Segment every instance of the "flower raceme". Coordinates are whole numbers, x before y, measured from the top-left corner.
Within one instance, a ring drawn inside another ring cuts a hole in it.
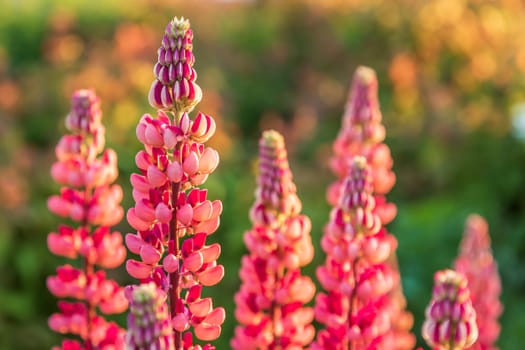
[[[125,238],[128,249],[139,256],[141,260],[129,259],[125,265],[129,274],[144,283],[152,282],[167,294],[175,349],[213,349],[212,345],[193,345],[191,327],[196,338],[210,342],[219,336],[225,316],[224,308],[213,308],[211,298],[201,296],[202,287],[216,285],[224,276],[224,267],[216,263],[222,249],[218,243],[206,244],[207,237],[217,230],[222,207],[220,200],[208,200],[206,189],[199,188],[218,165],[219,157],[217,151],[203,144],[215,133],[215,123],[213,118],[200,112],[192,120],[188,114],[201,99],[200,89],[195,82],[196,75],[193,66],[195,60],[192,51],[192,33],[187,20],[175,18],[167,25],[155,70],[156,78],[150,90],[150,103],[158,109],[156,117],[147,114],[142,117],[136,129],[137,138],[144,146],[144,150],[138,152],[135,161],[140,172],[131,176],[135,205],[127,213],[128,222],[138,232],[127,234]]]
[[[455,270],[462,273],[467,277],[468,281],[472,304],[478,316],[476,319],[479,335],[475,343],[467,349],[471,350],[497,350],[495,343],[499,335],[500,329],[498,318],[502,312],[503,308],[499,298],[501,291],[501,283],[496,263],[492,255],[490,239],[487,222],[479,215],[472,214],[467,218],[464,235],[460,247],[459,255],[454,264]]]
[[[422,332],[422,336],[433,349],[440,350],[457,350],[466,349],[475,342],[478,335],[478,329],[476,323],[476,313],[472,305],[466,277],[464,275],[453,270],[444,270],[436,272],[434,279],[434,286],[431,300],[426,310],[426,319],[423,325]]]
[[[300,268],[311,262],[314,254],[310,236],[310,222],[308,217],[300,214],[302,204],[296,194],[296,189],[289,166],[283,138],[277,131],[264,131],[259,143],[259,172],[257,180],[256,200],[251,209],[250,215],[253,225],[252,229],[246,232],[244,238],[249,254],[243,257],[240,273],[242,285],[235,297],[236,306],[235,315],[240,325],[236,328],[234,337],[231,342],[232,348],[237,350],[262,349],[301,349],[310,344],[314,336],[312,308],[303,306],[314,297],[315,287],[310,278],[300,274]]]
[[[351,162],[355,156],[364,156],[367,160],[372,180],[374,200],[375,204],[371,210],[380,218],[382,225],[386,225],[394,219],[397,210],[395,204],[387,202],[385,196],[392,188],[395,182],[395,175],[392,171],[393,162],[389,148],[384,142],[386,134],[384,126],[381,122],[382,118],[378,100],[378,84],[375,72],[370,68],[362,66],[357,68],[353,78],[352,85],[342,122],[342,126],[333,145],[334,154],[330,160],[330,166],[333,172],[339,178],[328,188],[327,195],[328,201],[332,206],[336,206],[341,195],[342,185],[349,171]],[[403,294],[394,246],[387,261],[394,276],[394,286],[387,299],[390,308],[391,328],[390,332],[394,334],[395,344],[388,347],[398,350],[404,350],[413,349],[415,344],[415,336],[409,332],[413,324],[413,315],[406,310],[406,300]]]
[[[105,314],[121,313],[127,309],[128,303],[121,289],[116,282],[106,278],[104,269],[119,267],[125,259],[126,253],[120,233],[111,231],[110,226],[117,224],[122,219],[123,211],[120,205],[123,193],[119,185],[110,185],[117,177],[116,155],[113,150],[108,149],[104,151],[104,129],[101,123],[100,99],[90,90],[78,90],[72,96],[72,109],[66,120],[66,127],[71,133],[63,136],[56,148],[57,161],[51,167],[51,174],[55,181],[64,186],[58,195],[51,196],[48,201],[48,206],[51,212],[80,223],[79,227],[60,225],[57,231],[49,234],[47,240],[49,249],[53,254],[71,259],[82,258],[83,268],[79,269],[69,264],[58,267],[55,276],[48,277],[47,286],[51,293],[60,298],[78,298],[79,302],[59,301],[58,306],[60,311],[50,317],[49,324],[52,329],[60,333],[71,333],[81,337],[83,344],[75,340],[65,340],[60,347],[53,349],[124,349],[124,330],[114,323],[105,321],[102,317],[96,314],[96,307]]]
[[[385,262],[397,244],[396,239],[383,228],[378,215],[372,211],[376,203],[372,194],[373,188],[372,172],[364,157],[354,157],[348,174],[342,184],[338,205],[332,209],[329,223],[325,226],[321,246],[327,255],[325,263],[317,269],[317,278],[327,293],[318,293],[315,304],[315,319],[325,327],[318,332],[316,340],[312,345],[312,350],[389,349],[395,343],[391,331],[391,311],[388,297],[398,277]]]

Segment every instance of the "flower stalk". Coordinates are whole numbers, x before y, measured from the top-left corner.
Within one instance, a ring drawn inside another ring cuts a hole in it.
[[[475,214],[471,214],[467,219],[463,238],[460,245],[459,254],[455,261],[454,266],[455,270],[464,274],[467,278],[473,307],[479,317],[476,318],[477,325],[479,332],[478,339],[467,349],[472,350],[497,350],[495,343],[498,338],[500,330],[500,326],[498,322],[498,318],[503,311],[503,307],[499,299],[501,292],[501,282],[498,271],[497,265],[492,254],[488,225],[484,218]]]
[[[338,205],[332,209],[329,222],[325,227],[321,245],[326,254],[325,263],[317,269],[317,278],[327,293],[318,293],[315,304],[315,319],[325,327],[318,332],[316,340],[312,345],[313,350],[327,349],[344,350],[375,348],[386,348],[395,344],[391,328],[391,309],[387,298],[393,287],[396,276],[386,261],[397,244],[395,238],[383,228],[379,217],[373,210],[375,204],[372,172],[364,157],[355,156],[351,165],[349,173],[342,185]]]
[[[242,258],[240,274],[242,284],[235,296],[236,307],[235,316],[240,324],[235,330],[235,335],[231,342],[232,349],[302,349],[310,344],[314,336],[312,308],[303,306],[312,299],[315,293],[315,286],[309,277],[301,275],[300,268],[311,262],[313,254],[310,232],[311,225],[308,217],[300,214],[301,206],[289,166],[283,137],[277,131],[264,131],[259,143],[259,173],[257,179],[256,198],[249,215],[254,226],[244,234],[244,241],[250,253]]]
[[[51,174],[55,181],[63,186],[59,194],[49,197],[48,206],[51,212],[79,223],[80,227],[61,225],[56,232],[49,233],[47,241],[49,249],[53,254],[71,259],[81,258],[83,268],[76,268],[69,264],[58,267],[56,275],[48,277],[47,286],[51,293],[60,298],[73,298],[81,302],[59,301],[60,312],[53,314],[49,320],[50,327],[60,333],[71,333],[77,335],[82,339],[82,343],[75,340],[65,340],[58,349],[103,349],[108,346],[117,349],[124,349],[123,330],[115,323],[105,321],[101,316],[97,315],[96,308],[107,314],[120,313],[126,310],[128,305],[122,290],[115,281],[106,279],[104,270],[119,267],[124,260],[126,253],[120,232],[111,232],[110,227],[120,222],[123,216],[123,211],[120,205],[122,190],[120,186],[111,184],[118,177],[117,160],[114,151],[110,149],[104,150],[104,128],[101,122],[100,100],[92,90],[78,90],[72,96],[72,109],[66,120],[66,127],[71,133],[63,136],[56,148],[57,161],[51,167]]]
[[[201,296],[202,287],[216,285],[224,276],[224,267],[216,263],[222,249],[218,243],[206,245],[206,238],[217,230],[223,205],[219,200],[207,200],[207,190],[199,188],[218,165],[219,157],[217,151],[203,144],[215,133],[215,121],[211,116],[198,112],[193,120],[188,116],[202,97],[201,88],[195,83],[196,73],[193,67],[195,60],[192,51],[193,34],[188,20],[175,18],[168,23],[158,53],[158,61],[154,69],[155,79],[150,89],[149,100],[153,107],[158,108],[156,118],[146,113],[141,119],[136,130],[137,138],[144,146],[144,150],[138,152],[135,160],[140,172],[131,176],[135,206],[129,209],[127,215],[128,223],[138,231],[126,235],[126,245],[131,252],[140,256],[140,260],[128,259],[126,267],[129,274],[144,283],[152,282],[166,293],[169,302],[170,318],[173,329],[173,341],[175,350],[186,349],[214,349],[212,345],[194,345],[190,328],[198,340],[209,341],[216,339],[220,334],[225,315],[224,308],[213,308],[211,298]]]
[[[386,201],[386,196],[395,184],[396,177],[392,170],[393,162],[389,148],[384,142],[386,134],[378,101],[378,84],[376,74],[371,68],[360,66],[356,71],[353,78],[352,85],[342,122],[342,126],[333,145],[333,154],[329,164],[331,169],[338,179],[328,188],[327,195],[328,202],[333,206],[337,206],[345,180],[355,156],[362,156],[366,158],[371,175],[374,203],[372,210],[380,219],[383,226],[387,225],[395,218],[397,210],[395,205]],[[391,327],[390,331],[393,335],[395,350],[405,350],[414,349],[416,338],[410,331],[413,324],[413,315],[406,310],[406,300],[403,293],[396,255],[397,243],[394,238],[389,235],[394,244],[387,262],[393,275],[394,285],[385,302],[389,304],[390,311]]]

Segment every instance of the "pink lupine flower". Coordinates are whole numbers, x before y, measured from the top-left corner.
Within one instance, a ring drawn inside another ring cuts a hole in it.
[[[312,308],[303,306],[314,297],[315,287],[310,278],[301,275],[300,268],[308,264],[313,258],[313,248],[310,236],[310,222],[308,217],[300,214],[302,204],[296,194],[296,189],[289,166],[283,138],[277,131],[265,131],[259,143],[259,173],[257,181],[256,200],[251,209],[250,216],[254,226],[243,237],[250,254],[243,257],[240,273],[242,284],[240,290],[235,296],[236,307],[235,316],[241,325],[236,328],[231,344],[233,349],[301,349],[310,344],[314,336]]]
[[[328,292],[317,294],[315,306],[315,319],[325,327],[318,334],[316,340],[312,345],[312,350],[323,349],[338,350],[361,349],[390,349],[396,343],[391,328],[391,304],[388,299],[398,277],[386,261],[397,244],[396,239],[383,228],[379,216],[373,210],[375,206],[372,171],[364,157],[354,157],[349,173],[342,184],[338,205],[331,210],[329,223],[325,226],[321,246],[327,255],[325,264],[317,269],[317,277],[322,286]]]
[[[169,316],[168,306],[166,302],[167,296],[164,291],[159,289],[153,282],[136,286],[128,286],[126,289],[126,296],[130,304],[130,311],[128,315],[128,330],[126,334],[126,339],[127,349],[132,350],[144,350],[155,349],[174,350],[173,330]]]
[[[382,123],[382,117],[377,96],[378,84],[376,74],[371,68],[360,66],[355,72],[350,93],[339,133],[333,145],[334,156],[330,159],[330,167],[339,179],[330,186],[327,195],[329,203],[333,206],[337,205],[340,195],[341,187],[350,165],[354,156],[363,156],[367,159],[372,175],[373,189],[376,205],[374,209],[381,219],[383,226],[392,221],[396,214],[396,206],[392,203],[387,203],[384,196],[390,191],[395,183],[395,175],[392,171],[393,162],[389,147],[383,143],[386,135],[385,128]]]
[[[472,305],[466,277],[464,275],[453,270],[443,270],[436,272],[434,279],[434,286],[431,300],[426,310],[426,319],[422,328],[422,335],[428,345],[437,350],[456,350],[465,349],[474,343],[478,335],[478,329],[476,323],[476,313]]]
[[[76,303],[59,302],[60,312],[53,314],[49,320],[50,328],[60,333],[70,333],[80,336],[83,341],[65,340],[61,346],[52,349],[124,349],[124,331],[113,322],[107,322],[95,313],[97,308],[105,314],[123,313],[127,308],[128,304],[122,290],[115,281],[106,279],[104,268],[114,268],[120,266],[125,259],[126,253],[120,232],[111,232],[110,226],[116,224],[122,219],[123,211],[120,205],[123,193],[119,185],[111,185],[118,175],[115,152],[109,149],[104,151],[104,128],[101,123],[100,101],[92,90],[78,90],[72,96],[72,109],[66,120],[66,127],[72,133],[62,137],[56,148],[57,162],[52,166],[51,175],[60,184],[64,186],[58,195],[50,196],[48,203],[49,210],[54,213],[80,223],[79,227],[60,225],[57,231],[49,234],[47,240],[49,250],[54,254],[71,259],[82,258],[83,268],[77,268],[68,264],[58,267],[56,275],[48,277],[47,286],[51,293],[60,298],[73,298],[81,301]]]
[[[341,194],[342,184],[349,171],[353,156],[362,156],[366,158],[371,172],[375,205],[373,211],[381,220],[382,226],[390,223],[396,215],[397,210],[395,205],[386,201],[386,195],[392,188],[395,182],[395,175],[392,171],[393,162],[389,148],[384,142],[386,134],[382,121],[382,117],[377,96],[378,84],[375,72],[371,68],[360,66],[355,72],[350,93],[339,133],[333,145],[334,154],[330,161],[330,167],[338,178],[329,188],[327,192],[328,201],[332,206],[336,206]],[[395,284],[388,298],[391,317],[391,332],[394,333],[395,344],[394,349],[399,350],[413,349],[415,342],[415,336],[409,332],[413,324],[413,315],[406,310],[406,301],[402,290],[396,256],[394,247],[387,262],[390,266],[392,273],[396,275],[394,279]]]
[[[152,282],[167,295],[174,348],[193,350],[215,348],[210,345],[200,346],[193,343],[192,332],[199,340],[210,341],[219,337],[225,316],[224,308],[214,308],[210,298],[201,297],[202,286],[216,285],[224,276],[224,267],[216,263],[222,249],[218,243],[206,244],[207,237],[218,229],[223,204],[219,200],[207,199],[207,190],[199,188],[218,165],[219,157],[217,151],[203,144],[215,133],[215,123],[213,118],[200,112],[192,120],[188,114],[202,98],[201,88],[195,83],[196,75],[193,65],[195,60],[192,51],[192,33],[188,20],[175,18],[168,24],[158,53],[159,58],[154,70],[156,77],[149,94],[150,104],[158,109],[156,117],[145,113],[136,128],[137,139],[144,144],[144,149],[136,154],[135,161],[140,172],[131,176],[135,206],[127,211],[127,221],[138,232],[126,234],[125,240],[128,249],[140,258],[127,260],[126,267],[129,274],[144,283]]]
[[[467,277],[472,303],[478,317],[476,319],[479,332],[478,338],[474,344],[466,349],[473,350],[497,350],[495,343],[499,335],[500,329],[498,318],[503,311],[503,307],[499,299],[501,292],[501,283],[497,268],[497,265],[492,255],[490,238],[487,223],[481,216],[473,214],[469,216],[467,220],[463,239],[460,246],[459,255],[454,263],[455,270],[462,273]]]

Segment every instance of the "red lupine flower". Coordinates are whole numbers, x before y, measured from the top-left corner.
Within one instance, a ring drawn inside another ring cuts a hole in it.
[[[243,257],[240,275],[242,283],[240,291],[235,295],[236,308],[235,315],[241,325],[236,328],[234,337],[231,343],[233,349],[302,349],[312,341],[314,334],[312,308],[302,306],[314,297],[315,287],[310,278],[300,274],[300,269],[313,259],[313,248],[310,236],[310,220],[305,216],[300,214],[302,204],[296,194],[296,189],[288,163],[283,137],[275,131],[265,131],[260,141],[259,172],[257,181],[256,200],[251,210],[250,216],[253,223],[252,229],[245,234],[244,240],[250,253]]]
[[[465,349],[474,343],[478,335],[478,329],[476,323],[476,313],[472,306],[469,290],[467,286],[467,280],[464,275],[453,270],[443,270],[436,272],[434,279],[434,287],[431,301],[426,310],[426,319],[422,328],[422,336],[428,344],[436,350],[456,350]]]
[[[501,283],[497,268],[497,265],[492,255],[490,238],[487,223],[481,216],[473,214],[469,216],[467,220],[463,239],[460,246],[459,255],[454,264],[455,270],[462,273],[467,277],[472,303],[478,317],[476,319],[479,332],[478,338],[474,344],[466,349],[473,350],[497,350],[495,343],[499,335],[500,329],[498,318],[503,311],[503,307],[499,299],[501,292]]]
[[[391,307],[388,297],[397,281],[398,276],[386,262],[398,242],[382,228],[379,216],[373,211],[375,200],[372,194],[373,186],[372,172],[364,157],[354,157],[350,167],[350,171],[342,185],[338,205],[332,209],[329,222],[325,227],[321,245],[327,256],[325,264],[317,269],[317,278],[327,293],[319,293],[316,298],[315,309],[315,319],[325,327],[318,332],[316,341],[312,345],[312,349],[348,350],[353,349],[389,349],[396,343],[391,328]]]
[[[385,196],[391,189],[395,182],[395,175],[392,171],[393,162],[389,147],[383,142],[386,134],[385,129],[381,122],[382,118],[377,97],[378,84],[375,72],[370,68],[361,66],[356,70],[344,115],[341,128],[333,146],[334,155],[330,161],[330,168],[338,178],[329,188],[327,194],[328,201],[332,206],[336,206],[341,194],[342,184],[349,171],[353,156],[362,156],[366,158],[371,172],[375,205],[372,210],[381,220],[382,225],[386,225],[394,219],[397,210],[393,203],[388,203]],[[396,256],[394,247],[387,261],[391,268],[392,273],[396,275],[394,279],[394,286],[388,297],[391,316],[391,330],[394,334],[395,344],[393,348],[397,350],[403,350],[412,349],[415,344],[415,336],[409,332],[413,324],[413,317],[411,313],[405,310],[406,302],[401,286]]]
[[[106,279],[105,271],[96,268],[115,268],[122,264],[126,255],[120,232],[111,232],[110,226],[117,224],[122,219],[123,211],[120,205],[123,193],[119,185],[111,185],[118,175],[115,151],[109,149],[104,151],[104,128],[101,123],[100,101],[92,90],[78,90],[73,94],[71,111],[66,120],[66,127],[72,133],[62,137],[56,148],[57,162],[52,166],[51,175],[60,184],[64,186],[58,195],[50,196],[48,203],[49,210],[54,213],[80,223],[81,227],[60,226],[57,231],[49,234],[47,241],[49,249],[54,254],[75,260],[79,255],[83,260],[83,268],[79,269],[67,264],[57,268],[57,274],[46,279],[48,288],[56,297],[79,299],[79,303],[59,302],[60,312],[53,314],[49,320],[50,327],[57,332],[79,335],[84,342],[65,340],[60,347],[53,349],[124,349],[124,331],[114,323],[106,321],[95,313],[97,308],[105,314],[121,313],[126,310],[128,305],[122,290],[115,281]]]
[[[126,244],[132,253],[139,255],[140,259],[128,259],[126,267],[129,274],[144,283],[153,282],[168,295],[170,320],[173,331],[173,342],[175,349],[201,349],[200,345],[194,345],[190,331],[191,326],[196,338],[209,342],[219,336],[225,316],[224,308],[213,308],[211,298],[201,298],[201,287],[216,285],[224,275],[224,266],[216,264],[221,251],[219,243],[206,244],[206,238],[218,229],[222,205],[220,201],[207,199],[207,190],[199,188],[218,165],[219,159],[218,152],[204,144],[215,132],[215,123],[213,118],[200,112],[192,120],[188,114],[202,98],[201,90],[195,82],[194,57],[192,51],[192,33],[187,20],[175,18],[168,25],[159,50],[159,60],[155,67],[156,79],[151,88],[149,97],[151,105],[159,109],[155,117],[147,114],[142,117],[136,129],[137,138],[144,146],[144,150],[137,153],[135,160],[140,172],[131,176],[135,206],[127,211],[128,222],[138,233],[128,233],[125,238]],[[205,345],[203,349],[213,349],[212,345]]]

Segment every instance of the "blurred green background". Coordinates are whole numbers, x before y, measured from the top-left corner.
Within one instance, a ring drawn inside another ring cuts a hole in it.
[[[238,270],[241,256],[245,251],[241,235],[249,228],[248,209],[253,199],[257,139],[263,129],[275,128],[284,133],[304,212],[313,220],[312,236],[317,248],[315,261],[305,270],[311,275],[324,258],[318,243],[329,212],[324,189],[334,179],[326,165],[339,127],[351,77],[357,65],[366,64],[377,70],[380,86],[380,100],[398,181],[388,198],[398,205],[398,217],[388,227],[399,239],[398,255],[408,306],[416,318],[414,332],[419,334],[435,271],[452,265],[468,213],[476,212],[487,218],[502,279],[504,311],[499,345],[503,349],[518,349],[525,329],[525,215],[525,6],[521,0],[447,0],[203,1],[117,0],[99,1],[77,0],[0,0],[0,349],[46,349],[62,339],[47,328],[47,317],[56,310],[56,300],[45,288],[45,280],[63,260],[48,253],[45,238],[61,221],[46,210],[46,198],[59,190],[49,176],[56,143],[65,130],[63,123],[73,89],[92,86],[101,97],[109,146],[118,151],[125,210],[132,205],[129,175],[136,170],[133,159],[140,146],[135,136],[135,126],[143,113],[154,112],[147,102],[147,93],[153,77],[152,69],[165,25],[174,15],[190,18],[195,35],[194,44],[198,82],[205,94],[198,109],[217,118],[218,132],[209,144],[219,150],[222,164],[207,182],[211,198],[220,198],[225,206],[220,230],[211,238],[224,246],[220,260],[226,267],[226,278],[216,287],[207,289],[217,305],[226,307],[228,316],[221,339],[215,343],[219,349],[228,349],[234,325],[233,295],[239,287]],[[123,284],[133,282],[122,269],[110,274]],[[125,220],[118,228],[124,233],[131,231]],[[124,324],[124,316],[116,318]]]

